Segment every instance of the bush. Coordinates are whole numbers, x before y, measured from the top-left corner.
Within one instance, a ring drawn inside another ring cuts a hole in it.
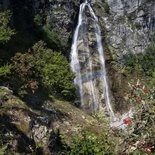
[[[110,155],[114,155],[115,153],[115,145],[112,141],[112,139],[108,133],[108,131],[104,131],[104,132],[97,136],[97,135],[89,131],[83,131],[81,136],[76,136],[78,137],[73,138],[73,140],[70,147],[71,149],[68,154],[71,155],[105,155],[103,154]]]
[[[125,149],[121,150],[125,152],[131,151],[131,147],[132,145],[132,150],[135,154],[136,152],[147,153],[155,153],[155,88],[148,88],[144,85],[138,81],[137,83],[131,83],[130,86],[130,92],[126,97],[126,98],[134,108],[134,115],[132,119],[132,123],[128,128],[128,134],[126,133],[122,144],[124,145],[121,147]]]
[[[5,77],[10,74],[11,74],[11,71],[12,65],[7,65],[9,64],[5,65],[1,67],[0,68],[0,78]]]
[[[69,64],[66,58],[59,52],[53,52],[52,50],[45,48],[45,44],[42,42],[40,42],[33,47],[34,55],[34,61],[35,67],[40,74],[41,80],[44,85],[45,86],[50,90],[51,90],[57,94],[61,94],[64,98],[71,100],[69,99],[74,99],[75,88],[72,82],[74,77],[73,78],[73,74],[71,73]]]
[[[49,45],[53,45],[50,47],[55,50],[56,48],[56,50],[60,50],[65,53],[66,53],[66,51],[68,47],[67,42],[57,33],[59,32],[54,31],[50,26],[46,25],[44,25],[41,30],[42,32],[42,36],[45,41],[45,43],[46,41],[49,47],[51,46]]]
[[[12,30],[9,26],[10,19],[11,15],[10,11],[6,11],[4,12],[0,12],[0,43],[2,43],[6,42],[10,40],[11,36],[15,34],[14,30]]]
[[[50,49],[46,48],[45,43],[41,41],[37,43],[36,43],[29,52],[25,53],[26,54],[17,53],[13,59],[13,68],[15,72],[17,77],[19,77],[15,79],[21,79],[21,86],[27,88],[33,89],[34,90],[36,89],[40,86],[38,85],[42,86],[47,89],[50,94],[58,96],[68,100],[70,100],[74,99],[75,95],[75,89],[73,83],[72,84],[73,79],[73,75],[70,70],[69,63],[68,63],[66,58],[59,52],[54,52]]]
[[[126,55],[123,57],[124,65],[125,65],[127,70],[131,72],[133,71],[137,71],[140,72],[146,76],[152,77],[154,75],[155,71],[155,47],[154,43],[151,43],[148,47],[144,53],[134,54],[136,55],[132,54]]]
[[[43,18],[40,14],[36,14],[34,17],[34,23],[38,26],[42,26],[43,24]]]

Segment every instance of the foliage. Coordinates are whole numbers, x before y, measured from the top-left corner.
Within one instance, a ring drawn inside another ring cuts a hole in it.
[[[105,155],[103,154],[111,155],[115,154],[115,144],[113,143],[109,133],[107,132],[109,131],[103,131],[98,137],[96,134],[86,130],[87,131],[82,131],[82,132],[81,136],[78,136],[74,137],[70,147],[71,147],[71,149],[68,154],[71,155]]]
[[[4,155],[6,150],[8,146],[7,144],[3,144],[3,142],[2,138],[3,140],[2,135],[3,137],[1,130],[0,133],[0,155]]]
[[[52,45],[52,48],[55,49],[62,50],[60,51],[66,52],[66,50],[68,46],[65,40],[61,38],[61,36],[57,33],[59,32],[57,32],[52,29],[51,28],[50,26],[46,25],[45,24],[42,28],[42,32],[43,38],[47,43],[48,45]]]
[[[35,72],[35,70],[33,62],[32,63],[33,57],[31,53],[23,53],[25,54],[20,53],[16,53],[16,54],[12,59],[12,72],[13,74],[10,81],[11,81],[11,85],[13,88],[15,92],[16,92],[22,97],[30,92],[35,91],[38,89],[37,75]],[[35,82],[35,86],[34,84]]]
[[[34,17],[34,23],[38,26],[42,26],[43,24],[43,18],[40,14],[36,14]]]
[[[9,25],[11,15],[10,11],[6,11],[4,12],[0,12],[0,43],[2,43],[6,42],[10,40],[11,36],[15,34],[14,30],[11,29]]]
[[[133,122],[128,128],[128,134],[125,134],[124,137],[123,146],[125,152],[126,149],[126,151],[130,150],[130,148],[132,145],[134,152],[140,151],[138,152],[155,153],[155,88],[148,88],[144,85],[138,81],[137,83],[133,83],[129,85],[130,87],[130,94],[127,95],[126,98],[134,107],[134,113]]]
[[[0,77],[5,77],[10,74],[11,74],[11,71],[12,65],[7,65],[9,64],[5,65],[1,67],[0,68]]]
[[[5,153],[6,148],[7,150],[7,145],[3,145],[5,146],[1,146],[0,149],[0,155],[4,155]]]
[[[126,60],[125,64],[131,72],[133,69],[138,70],[144,73],[145,75],[152,76],[153,72],[155,72],[155,67],[154,69],[155,63],[155,56],[154,58],[155,51],[152,50],[151,52],[151,50],[146,53],[142,54],[132,55],[126,56],[125,60],[126,58]]]
[[[154,77],[155,73],[155,47],[154,43],[151,43],[148,47],[144,53],[135,54],[134,56],[134,54],[126,55],[123,57],[124,61],[124,65],[125,65],[127,70],[131,72],[134,70],[135,70],[144,74],[145,76]]]
[[[73,74],[71,73],[69,64],[66,58],[59,52],[54,52],[46,48],[45,49],[45,44],[42,42],[40,42],[33,47],[34,55],[35,58],[34,61],[35,66],[38,72],[40,72],[41,80],[42,78],[42,82],[50,91],[50,89],[57,93],[58,95],[59,93],[63,96],[69,99],[69,98],[71,99],[74,94],[74,90],[75,90],[74,86],[72,82],[73,78]]]
[[[20,79],[22,87],[24,86],[26,88],[32,88],[30,89],[36,91],[34,90],[38,89],[39,85],[44,87],[49,90],[47,92],[52,93],[52,95],[56,95],[60,97],[60,96],[66,99],[71,100],[74,98],[75,89],[73,83],[72,85],[73,75],[70,71],[70,69],[69,64],[64,56],[59,52],[54,52],[50,49],[47,49],[45,45],[46,44],[41,41],[37,43],[36,43],[29,52],[24,54],[18,53],[15,56],[12,60],[13,62],[13,69],[18,77],[18,78],[15,79]]]

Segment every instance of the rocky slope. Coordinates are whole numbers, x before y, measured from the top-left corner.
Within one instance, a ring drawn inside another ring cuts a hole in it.
[[[63,140],[68,145],[73,136],[80,133],[81,130],[87,129],[91,130],[96,133],[99,133],[101,128],[97,121],[83,112],[77,108],[66,102],[62,101],[54,100],[55,101],[49,100],[45,101],[44,105],[41,107],[32,108],[27,104],[17,97],[13,95],[13,92],[6,87],[0,87],[0,135],[1,140],[7,144],[7,148],[8,154],[14,153],[18,153],[23,154],[39,153],[39,151],[43,151],[43,154],[56,154],[61,147],[61,136],[63,136]]]

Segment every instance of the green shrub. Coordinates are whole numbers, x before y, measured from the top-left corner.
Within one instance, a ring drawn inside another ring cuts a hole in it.
[[[11,15],[10,11],[6,11],[4,12],[0,12],[0,43],[2,43],[6,42],[10,40],[11,36],[15,34],[14,30],[12,30],[9,26],[10,19]]]
[[[73,74],[71,73],[69,64],[66,58],[59,52],[54,52],[51,50],[46,48],[44,43],[42,42],[37,43],[39,44],[35,44],[34,48],[33,46],[34,56],[34,61],[35,67],[40,74],[42,83],[50,90],[51,90],[57,94],[61,94],[64,98],[68,99],[72,99],[74,98],[75,88],[72,82],[73,80]]]
[[[145,76],[146,77],[147,77],[153,82],[155,82],[154,78],[155,76],[155,47],[154,43],[151,43],[148,47],[144,53],[135,54],[135,55],[133,54],[125,55],[123,58],[124,65],[127,71],[131,72],[135,72],[135,71]]]
[[[59,32],[54,31],[50,26],[46,25],[45,24],[42,28],[42,36],[45,42],[48,42],[46,43],[50,46],[51,44],[52,49],[60,50],[66,53],[66,49],[68,48],[67,42],[57,33]]]
[[[5,146],[1,146],[0,149],[0,155],[4,155],[5,153],[6,148],[7,150],[7,145],[3,145]]]
[[[155,89],[154,87],[150,88],[147,87],[143,84],[138,81],[139,82],[136,82],[130,83],[130,92],[131,93],[127,94],[126,98],[130,104],[134,107],[134,115],[132,119],[132,123],[128,128],[128,133],[125,133],[122,143],[122,151],[127,152],[133,151],[136,155],[136,152],[141,152],[141,154],[150,153],[154,154],[155,152],[155,147],[154,149],[155,141]],[[131,145],[132,147],[134,149],[131,149]]]
[[[1,67],[0,68],[0,77],[4,77],[12,73],[11,72],[12,65],[7,65],[9,64],[5,65]]]
[[[70,147],[71,147],[71,149],[68,154],[71,155],[114,155],[115,153],[115,145],[107,131],[105,131],[99,135],[98,136],[95,134],[89,131],[83,131],[81,135],[82,136],[78,136],[74,138],[73,139],[73,140]]]
[[[34,23],[38,26],[42,26],[43,24],[43,18],[40,14],[36,14],[34,17]]]
[[[66,58],[59,52],[54,52],[50,49],[46,48],[45,43],[41,41],[34,45],[30,51],[24,54],[18,53],[15,56],[12,60],[13,60],[13,68],[16,74],[17,79],[22,79],[20,80],[16,80],[21,82],[21,87],[28,88],[33,90],[38,89],[39,86],[42,86],[47,89],[50,94],[58,96],[68,100],[70,100],[74,99],[75,95],[75,88],[72,82],[73,80],[73,74],[71,73],[69,63],[68,63]]]

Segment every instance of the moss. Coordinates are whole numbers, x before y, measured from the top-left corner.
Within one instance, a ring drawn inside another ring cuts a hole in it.
[[[26,134],[28,134],[30,130],[30,126],[28,122],[23,120],[24,121],[17,122],[19,123],[14,123],[17,128],[21,131]]]

